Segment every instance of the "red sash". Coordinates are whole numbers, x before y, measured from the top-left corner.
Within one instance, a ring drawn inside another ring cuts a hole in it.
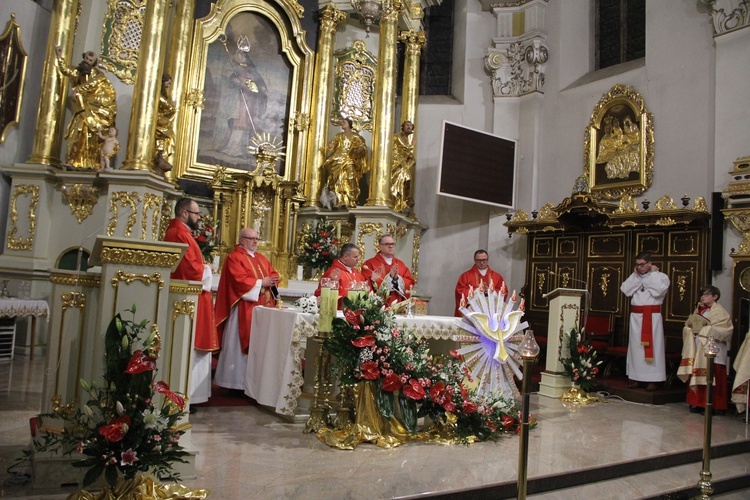
[[[661,305],[647,305],[643,306],[631,306],[631,313],[643,313],[641,336],[641,345],[643,345],[645,350],[645,357],[646,361],[653,361],[653,337],[652,314],[657,313],[661,313]]]

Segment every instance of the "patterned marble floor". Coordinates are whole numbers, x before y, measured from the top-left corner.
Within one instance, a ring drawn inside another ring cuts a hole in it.
[[[518,456],[518,437],[511,436],[494,443],[481,443],[470,446],[446,446],[416,443],[389,450],[364,445],[354,451],[340,451],[329,448],[312,436],[302,433],[303,425],[287,423],[259,407],[214,407],[202,409],[192,417],[192,447],[197,453],[196,478],[182,481],[186,486],[211,489],[211,498],[228,499],[330,498],[353,499],[395,498],[454,492],[483,485],[515,481]],[[702,447],[703,420],[700,415],[690,414],[685,404],[649,406],[614,400],[572,410],[564,408],[559,401],[532,395],[532,411],[540,425],[530,433],[529,479],[571,471],[585,473],[588,468]],[[28,419],[39,411],[43,361],[19,358],[14,361],[0,363],[0,463],[3,472],[0,496],[11,498],[62,499],[73,490],[31,490],[28,485],[14,484],[13,477],[5,472],[28,443]],[[597,498],[639,498],[654,495],[697,482],[702,464],[696,463],[665,471],[654,471],[647,477],[635,476],[617,481],[617,486],[591,483],[575,490],[564,490],[537,495],[530,498],[580,498],[584,495]],[[721,416],[713,420],[713,444],[719,444],[748,439],[750,432],[744,421],[735,417]],[[712,461],[714,480],[750,471],[750,460],[743,455]]]

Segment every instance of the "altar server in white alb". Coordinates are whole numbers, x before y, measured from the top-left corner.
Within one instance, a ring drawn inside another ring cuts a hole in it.
[[[670,284],[669,278],[652,263],[650,252],[641,252],[636,257],[636,265],[633,272],[621,286],[621,290],[626,296],[631,297],[631,312],[629,326],[629,342],[627,356],[626,374],[630,380],[629,388],[641,387],[645,382],[649,391],[657,390],[659,384],[666,380],[665,353],[665,340],[661,310],[664,299]]]

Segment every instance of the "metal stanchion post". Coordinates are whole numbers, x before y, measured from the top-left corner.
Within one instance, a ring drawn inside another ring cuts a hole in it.
[[[332,321],[335,316],[338,297],[338,283],[324,278],[321,281],[321,296],[318,333],[313,339],[319,349],[316,357],[315,366],[316,371],[314,387],[314,403],[304,430],[305,433],[317,432],[323,427],[330,426],[330,405],[329,400],[331,387],[330,372],[331,355],[324,346],[325,340],[330,337],[332,329]]]
[[[523,396],[519,449],[519,457],[517,487],[517,499],[526,499],[527,479],[527,473],[529,434],[529,390],[532,366],[540,351],[539,347],[535,340],[531,331],[527,330],[519,347],[523,362],[522,398]]]
[[[708,359],[708,364],[706,386],[706,400],[704,426],[703,467],[700,474],[701,478],[697,484],[701,491],[701,499],[710,499],[713,492],[712,477],[710,470],[711,437],[712,429],[713,397],[713,382],[714,360],[720,349],[712,336],[705,348],[705,355]]]

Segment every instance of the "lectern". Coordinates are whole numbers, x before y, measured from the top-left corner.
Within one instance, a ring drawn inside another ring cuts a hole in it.
[[[584,301],[588,292],[582,289],[557,288],[543,296],[549,300],[549,320],[547,338],[547,350],[545,370],[541,374],[539,395],[558,398],[568,391],[572,385],[569,377],[564,374],[564,367],[561,361],[570,355],[564,342],[564,336],[574,328],[578,329],[582,322]]]

